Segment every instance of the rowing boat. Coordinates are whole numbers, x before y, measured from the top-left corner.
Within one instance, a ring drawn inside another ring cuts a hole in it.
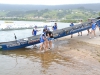
[[[26,47],[32,45],[34,45],[40,43],[40,35],[36,35],[38,36],[33,36],[22,39],[16,40],[15,41],[3,42],[0,43],[0,50],[13,50]],[[91,28],[91,22],[85,22],[85,23],[74,25],[76,26],[71,27],[67,27],[62,29],[57,29],[59,30],[53,31],[54,40],[55,39],[60,38],[66,36],[76,33],[82,31],[86,30]]]

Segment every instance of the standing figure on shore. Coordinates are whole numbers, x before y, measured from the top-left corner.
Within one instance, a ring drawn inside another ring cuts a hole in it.
[[[37,27],[36,25],[32,31],[32,35],[35,36],[37,35],[37,30],[38,32]]]
[[[93,33],[95,39],[96,37],[95,31],[96,29],[96,24],[97,23],[93,22],[91,27],[90,38],[91,40],[91,34]]]
[[[78,31],[78,35],[79,37],[81,32],[81,36],[82,36],[82,31],[80,32],[79,33]],[[79,24],[82,24],[82,20],[80,20]]]
[[[90,30],[88,29],[87,28],[88,34],[87,32],[87,37],[90,33]],[[92,25],[92,19],[91,21],[88,19],[89,24]]]
[[[32,35],[35,36],[38,34],[36,33],[40,30],[37,30],[37,26],[36,25],[32,31]],[[37,47],[35,44],[34,47]]]
[[[56,22],[52,28],[53,31],[58,29],[57,24]]]
[[[71,22],[70,27],[73,27],[74,26],[73,22]],[[71,34],[71,39],[73,36],[73,34]]]

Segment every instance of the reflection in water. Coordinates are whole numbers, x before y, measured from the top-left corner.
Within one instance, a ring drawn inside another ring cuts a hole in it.
[[[3,68],[2,71],[8,69],[9,69],[9,70],[13,68],[17,69],[18,70],[15,70],[19,72],[18,68],[19,70],[22,66],[23,68],[21,69],[25,70],[25,68],[28,68],[32,71],[33,68],[35,71],[37,68],[37,72],[34,74],[38,74],[41,75],[41,73],[45,74],[48,69],[54,64],[57,65],[57,64],[64,65],[64,62],[68,62],[69,60],[69,58],[64,59],[64,58],[56,53],[52,50],[50,50],[44,53],[39,53],[38,51],[40,50],[36,49],[29,49],[23,48],[25,49],[16,50],[12,51],[14,50],[8,51],[1,51],[0,53],[0,57],[1,61],[5,61],[6,59],[6,62],[1,62],[6,65],[8,66],[4,66],[4,70]],[[3,60],[1,56],[5,56],[5,60],[4,58]],[[9,62],[9,65],[7,64],[9,60],[12,62]],[[24,74],[22,75],[27,75],[25,74]],[[1,67],[3,67],[2,65]],[[31,67],[32,69],[30,69]]]

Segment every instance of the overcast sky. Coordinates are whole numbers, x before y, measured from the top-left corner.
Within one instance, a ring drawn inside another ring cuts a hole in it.
[[[29,4],[42,5],[55,5],[68,4],[80,4],[93,3],[100,3],[100,0],[0,0],[0,3],[7,4]]]

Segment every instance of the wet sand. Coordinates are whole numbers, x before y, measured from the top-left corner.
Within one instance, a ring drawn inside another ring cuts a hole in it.
[[[57,53],[65,58],[70,58],[70,65],[68,65],[66,66],[66,70],[68,70],[68,73],[66,74],[71,75],[100,75],[100,47],[96,45],[95,47],[95,45],[80,41],[72,39],[68,39],[70,40],[66,40],[70,42],[67,44],[62,44],[61,48],[59,45],[57,52]],[[65,73],[64,75],[66,75]]]
[[[99,43],[100,38],[97,34],[97,38],[95,38],[89,39],[89,36],[86,35],[87,31],[84,31],[84,32],[83,36],[77,36],[77,34],[72,35],[75,37],[71,38],[69,37],[71,36],[67,36],[59,39],[55,41],[54,42],[54,48],[51,50],[47,51],[43,53],[38,53],[39,49],[26,48],[18,50],[10,51],[0,51],[0,75],[100,75],[100,41]]]
[[[66,58],[67,57],[69,57],[71,62],[70,65],[66,66],[67,67],[66,70],[70,71],[66,74],[71,75],[100,75],[100,38],[98,30],[96,32],[97,35],[96,38],[93,38],[93,35],[91,40],[90,38],[89,40],[89,36],[87,36],[87,31],[85,31],[83,32],[83,36],[76,36],[79,34],[74,34],[73,36],[75,37],[71,38],[69,37],[71,36],[69,36],[62,38],[59,39],[61,43],[61,39],[63,41],[68,41],[68,44],[63,44],[57,47],[58,48],[57,51],[58,54]]]

